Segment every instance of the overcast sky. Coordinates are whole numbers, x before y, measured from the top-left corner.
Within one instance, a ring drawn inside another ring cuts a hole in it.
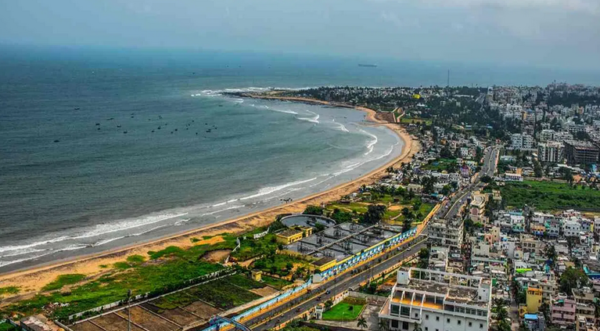
[[[413,60],[432,60],[493,63],[576,68],[600,69],[600,0],[297,0],[92,0],[0,0],[0,43],[134,47],[149,47],[300,52],[304,53],[370,55]]]

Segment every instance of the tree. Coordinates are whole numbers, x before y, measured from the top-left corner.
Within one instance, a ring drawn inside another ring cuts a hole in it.
[[[371,224],[373,224],[377,223],[381,221],[384,215],[387,208],[383,205],[369,205],[367,211],[362,217],[363,222]]]
[[[411,229],[412,225],[413,219],[409,217],[405,217],[402,224],[402,231],[405,232]]]
[[[588,278],[586,274],[580,269],[576,269],[570,266],[560,277],[560,287],[561,291],[568,294],[572,293],[572,288],[578,288],[581,286],[586,286],[588,283]]]
[[[546,257],[549,261],[549,265],[552,267],[554,267],[556,259],[557,259],[557,253],[554,245],[547,245],[545,251]]]
[[[378,330],[381,331],[389,331],[389,322],[387,320],[383,319],[379,319],[378,326]]]
[[[309,205],[304,211],[303,214],[316,215],[323,215],[323,208],[318,206]]]
[[[491,177],[486,175],[486,176],[481,177],[481,182],[486,183],[486,184],[491,182],[492,180],[492,178]]]
[[[361,330],[367,327],[367,322],[365,318],[361,316],[358,320],[357,323],[357,328],[358,326]]]
[[[421,325],[416,322],[414,322],[413,329],[413,331],[422,331],[422,328],[419,326]]]
[[[543,176],[543,169],[539,161],[535,160],[534,161],[534,176],[539,178]]]

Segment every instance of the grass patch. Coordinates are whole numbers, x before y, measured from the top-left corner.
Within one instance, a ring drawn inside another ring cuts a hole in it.
[[[152,302],[152,305],[164,310],[168,310],[175,309],[179,307],[184,307],[192,303],[197,300],[197,299],[188,294],[186,291],[183,291],[162,297]]]
[[[270,233],[265,236],[261,238],[257,239],[253,239],[251,235],[247,235],[245,240],[242,240],[240,247],[237,251],[232,254],[232,257],[239,261],[244,261],[256,257],[263,255],[267,255],[272,254],[277,250],[279,245],[276,240],[276,234]]]
[[[0,287],[0,297],[1,295],[10,294],[17,294],[20,292],[20,288],[15,286],[9,286],[7,287]]]
[[[364,300],[361,301],[347,298],[333,307],[327,311],[323,313],[323,320],[338,321],[353,321],[357,319],[361,312],[365,304]]]
[[[0,331],[17,331],[20,329],[7,322],[5,323],[0,321]]]
[[[238,286],[236,287],[242,288],[248,290],[257,289],[265,287],[265,285],[261,283],[250,278],[243,274],[236,274],[226,278],[227,281],[232,284]]]
[[[179,259],[173,259],[160,264],[148,265],[141,265],[127,272],[116,274],[111,276],[107,275],[96,281],[73,287],[68,296],[57,292],[49,295],[38,295],[32,299],[23,301],[7,307],[3,312],[18,312],[24,315],[29,315],[41,312],[43,308],[50,303],[68,303],[68,306],[57,308],[49,317],[63,319],[72,314],[121,300],[126,299],[128,290],[132,289],[134,295],[150,292],[162,291],[175,288],[188,280],[195,278],[220,270],[222,266],[201,261],[190,261]],[[52,282],[52,288],[59,288],[66,285],[65,278]],[[63,275],[68,277],[68,284],[77,278],[68,275]]]
[[[189,289],[187,292],[193,296],[211,304],[219,308],[226,310],[252,301],[260,298],[260,296],[249,291],[239,288],[233,289],[231,284],[228,280],[228,278],[224,278]]]
[[[424,165],[421,170],[428,170],[441,172],[442,171],[447,171],[452,168],[453,169],[458,169],[457,161],[454,159],[441,159],[437,160],[432,162],[432,163]]]
[[[286,255],[282,254],[275,254],[255,261],[253,264],[254,268],[262,271],[281,276],[288,276],[291,272],[292,268],[294,264],[302,264],[303,267],[307,267],[309,263],[305,260],[295,256]]]
[[[291,285],[292,283],[284,279],[269,276],[265,275],[262,275],[262,281],[266,284],[277,289],[281,289],[286,286]]]
[[[566,183],[553,182],[547,181],[526,181],[518,183],[508,183],[501,188],[501,193],[506,202],[507,206],[518,208],[523,208],[525,204],[533,206],[538,210],[542,210],[549,211],[553,210],[582,209],[590,211],[600,211],[600,206],[597,201],[600,201],[600,191],[587,188],[583,189],[577,186],[573,187]]]
[[[144,262],[146,258],[140,255],[132,255],[127,257],[127,261],[131,263],[135,263],[139,264]]]
[[[49,291],[61,289],[63,286],[67,285],[71,285],[81,281],[85,278],[85,275],[81,274],[64,274],[66,275],[62,275],[58,276],[56,280],[48,284],[41,289],[44,291]]]

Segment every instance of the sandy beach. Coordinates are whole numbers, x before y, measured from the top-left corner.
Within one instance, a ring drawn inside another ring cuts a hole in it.
[[[420,148],[419,143],[413,140],[409,134],[398,125],[383,120],[376,111],[362,107],[353,107],[346,105],[305,98],[289,97],[246,95],[247,97],[284,100],[352,108],[363,111],[367,113],[367,119],[375,125],[383,125],[394,131],[404,142],[402,153],[398,157],[375,170],[355,180],[334,187],[326,191],[314,194],[292,202],[240,217],[140,244],[133,245],[89,255],[51,263],[28,269],[7,273],[0,275],[0,287],[15,286],[20,287],[21,293],[12,300],[6,298],[2,301],[6,304],[18,299],[29,297],[60,275],[77,273],[86,275],[90,279],[105,273],[107,269],[101,267],[125,260],[127,256],[135,254],[146,256],[149,251],[158,251],[170,246],[178,246],[184,248],[194,245],[190,239],[211,236],[223,233],[239,233],[271,223],[280,214],[301,212],[309,205],[318,205],[339,199],[342,196],[354,192],[363,185],[369,185],[385,175],[385,169],[391,166],[398,166],[402,163],[409,162],[412,157]]]

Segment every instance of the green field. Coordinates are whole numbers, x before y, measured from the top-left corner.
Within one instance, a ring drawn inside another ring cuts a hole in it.
[[[425,165],[421,168],[424,170],[429,170],[441,172],[442,171],[447,171],[451,167],[457,168],[457,161],[454,159],[440,159],[433,162]]]
[[[363,299],[362,302],[360,302],[353,300],[344,299],[344,300],[323,313],[323,320],[338,321],[353,321],[357,319],[361,312],[365,304]]]
[[[265,275],[262,275],[262,281],[266,284],[277,289],[281,289],[286,286],[287,286],[293,283],[286,280],[279,278],[269,276]]]
[[[309,262],[305,260],[298,257],[289,255],[281,254],[275,254],[256,260],[253,264],[254,268],[268,273],[273,274],[280,276],[286,276],[290,275],[292,268],[294,264],[301,264],[304,268],[308,267]]]
[[[588,211],[600,211],[600,191],[587,188],[585,189],[576,186],[571,188],[570,184],[547,181],[525,181],[521,183],[508,183],[504,186],[500,188],[502,196],[508,207],[519,208],[523,208],[525,204],[535,207],[538,210],[545,210],[549,211],[553,210],[580,209]]]
[[[265,236],[261,238],[257,239],[252,239],[251,235],[248,235],[246,239],[241,242],[241,247],[231,255],[235,258],[239,261],[244,261],[261,255],[265,255],[274,253],[278,248],[278,244],[276,240],[276,234],[270,233]]]
[[[257,299],[261,297],[247,290],[261,288],[266,286],[249,278],[242,274],[237,274],[231,276],[204,284],[190,289],[165,296],[152,302],[153,305],[164,310],[168,310],[186,306],[199,299],[211,303],[220,308],[228,309]]]
[[[161,291],[178,286],[187,281],[222,269],[222,266],[201,261],[192,261],[177,259],[173,259],[160,264],[134,266],[126,272],[106,275],[97,280],[78,286],[72,287],[69,292],[65,293],[56,292],[45,295],[41,294],[31,299],[22,301],[7,307],[0,313],[13,312],[19,312],[25,315],[29,315],[41,312],[42,308],[50,303],[68,303],[68,306],[57,308],[50,316],[54,318],[64,318],[69,315],[117,301],[125,299],[130,288],[134,295],[150,292]],[[45,287],[52,289],[58,289],[82,277],[78,275],[64,275]]]

